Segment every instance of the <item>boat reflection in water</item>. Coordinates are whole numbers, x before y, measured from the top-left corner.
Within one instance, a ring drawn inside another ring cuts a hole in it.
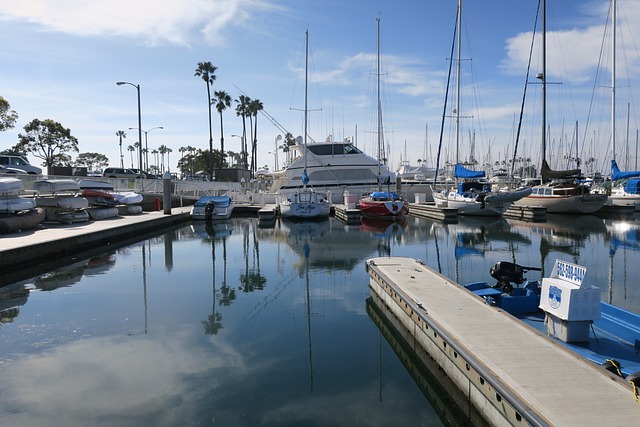
[[[320,416],[327,425],[370,425],[393,419],[396,425],[449,425],[448,414],[457,410],[449,401],[424,399],[440,393],[424,391],[424,376],[403,358],[407,353],[367,316],[369,291],[365,260],[383,251],[392,255],[423,259],[424,263],[462,284],[479,280],[498,261],[507,260],[530,266],[544,266],[548,273],[557,257],[589,268],[589,281],[597,285],[612,282],[611,290],[604,289],[603,299],[636,312],[640,306],[639,286],[630,266],[640,265],[640,253],[631,244],[632,230],[639,229],[636,220],[629,221],[624,232],[616,219],[574,218],[566,223],[529,223],[506,220],[461,219],[457,225],[411,217],[391,227],[368,222],[349,226],[333,218],[318,222],[275,221],[272,228],[260,228],[256,218],[235,218],[207,229],[205,224],[181,226],[135,244],[128,244],[85,262],[76,258],[70,266],[11,283],[33,291],[14,296],[0,329],[0,374],[7,399],[0,399],[0,416],[6,425],[115,425],[125,418],[133,425],[164,425],[235,424],[264,426],[313,424]],[[36,280],[46,289],[59,289],[54,292],[37,291]],[[572,239],[579,242],[566,250]],[[609,276],[611,255],[614,268]]]

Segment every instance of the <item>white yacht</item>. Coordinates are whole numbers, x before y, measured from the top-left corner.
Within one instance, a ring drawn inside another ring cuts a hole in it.
[[[270,191],[287,195],[303,189],[304,185],[302,178],[305,167],[305,156],[306,158],[306,170],[310,181],[315,190],[324,193],[331,193],[331,203],[341,203],[344,191],[348,191],[359,199],[361,194],[370,192],[373,188],[377,188],[379,182],[395,181],[395,176],[386,166],[378,164],[377,160],[362,151],[352,143],[347,141],[340,142],[326,141],[324,142],[311,142],[306,145],[306,155],[301,155],[297,158],[283,171],[275,174],[274,181]],[[295,148],[300,151],[304,150],[304,146],[300,144]],[[380,169],[380,177],[377,175]]]

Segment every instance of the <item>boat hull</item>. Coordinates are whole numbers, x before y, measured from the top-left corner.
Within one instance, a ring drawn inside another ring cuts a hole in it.
[[[437,207],[444,208],[454,208],[458,210],[458,214],[463,215],[497,217],[502,215],[514,202],[496,200],[492,202],[486,201],[479,201],[475,198],[465,197],[454,192],[445,190],[440,192],[434,191],[432,196]]]
[[[396,219],[403,218],[409,213],[409,204],[403,200],[385,201],[378,201],[362,199],[359,204],[359,207],[363,215],[368,218],[389,219]]]
[[[322,194],[310,189],[306,189],[289,195],[286,199],[279,204],[280,216],[287,218],[312,219],[327,218],[330,214],[330,203]]]
[[[607,199],[607,195],[596,194],[561,196],[541,196],[532,194],[517,201],[515,204],[521,206],[535,207],[540,206],[545,207],[548,213],[588,214],[597,212],[603,207]]]
[[[36,208],[28,211],[24,211],[14,214],[0,216],[0,233],[3,234],[32,229],[41,224],[45,219],[45,210],[40,208]]]

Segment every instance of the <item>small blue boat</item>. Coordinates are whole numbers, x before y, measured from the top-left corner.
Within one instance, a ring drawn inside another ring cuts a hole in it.
[[[551,276],[540,281],[529,281],[523,276],[527,271],[539,269],[502,261],[495,264],[490,270],[490,275],[498,281],[492,286],[485,282],[475,282],[463,285],[466,289],[483,298],[487,303],[505,311],[581,356],[628,380],[633,385],[637,396],[640,383],[640,315],[600,301],[600,291],[597,287],[583,285],[586,268],[557,260]],[[569,306],[571,297],[575,300],[577,307]]]

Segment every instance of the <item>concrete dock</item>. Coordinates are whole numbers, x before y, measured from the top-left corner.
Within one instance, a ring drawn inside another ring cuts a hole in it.
[[[585,360],[504,312],[492,307],[457,284],[427,267],[419,261],[410,258],[391,257],[368,259],[366,266],[370,276],[370,291],[379,297],[413,336],[415,343],[432,357],[491,425],[502,426],[616,426],[637,425],[640,418],[640,403],[636,402],[631,385],[597,365]]]
[[[59,259],[88,251],[103,250],[109,245],[120,241],[144,238],[145,234],[155,233],[164,228],[183,223],[191,219],[190,207],[172,208],[170,215],[160,211],[152,212],[144,212],[138,215],[121,216],[97,221],[91,221],[67,225],[63,224],[49,225],[44,227],[0,236],[0,269],[3,273],[3,281],[9,280],[9,273],[13,271],[26,270],[33,271],[39,264],[46,264]]]

